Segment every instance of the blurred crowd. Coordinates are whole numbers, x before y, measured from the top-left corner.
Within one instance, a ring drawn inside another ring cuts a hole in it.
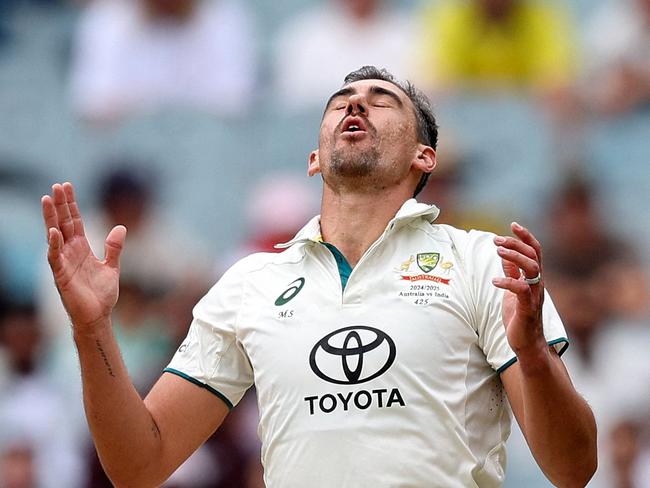
[[[91,245],[101,256],[104,236],[114,224],[125,224],[129,230],[123,259],[120,295],[114,318],[116,335],[133,383],[145,395],[187,332],[193,305],[234,261],[251,252],[275,252],[273,244],[288,240],[318,210],[319,184],[305,175],[308,151],[316,146],[323,103],[341,84],[345,73],[371,63],[414,82],[431,96],[441,127],[439,165],[419,199],[441,207],[440,222],[503,233],[515,219],[533,229],[544,245],[545,282],[564,321],[571,344],[564,358],[576,386],[592,405],[599,427],[600,468],[590,486],[598,488],[650,488],[650,247],[650,216],[646,210],[650,181],[650,0],[215,0],[5,0],[0,3],[0,421],[0,488],[110,487],[95,454],[84,419],[78,365],[68,322],[47,268],[38,199],[56,180],[76,183]],[[174,474],[165,487],[262,487],[255,395],[250,391],[217,433]],[[550,486],[536,466],[517,427],[513,426],[505,488]]]

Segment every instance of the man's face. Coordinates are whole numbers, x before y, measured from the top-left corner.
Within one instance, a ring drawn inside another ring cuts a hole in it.
[[[495,21],[502,20],[510,14],[515,4],[515,0],[479,0],[479,4],[487,18]]]
[[[355,18],[362,20],[373,16],[380,8],[380,0],[339,0],[339,5]]]
[[[311,175],[321,172],[326,184],[336,187],[339,183],[359,189],[375,190],[400,182],[407,176],[419,147],[417,139],[417,126],[414,106],[406,94],[392,83],[380,80],[363,80],[346,85],[331,97],[326,107],[321,125],[318,154],[313,153],[310,168]]]
[[[181,21],[187,19],[195,6],[195,0],[144,0],[143,2],[147,11],[154,19],[167,20],[176,20]]]

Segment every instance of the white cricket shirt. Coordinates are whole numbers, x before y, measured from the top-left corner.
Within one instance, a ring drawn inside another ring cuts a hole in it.
[[[499,487],[504,479],[505,443],[510,431],[510,411],[498,373],[516,360],[508,344],[501,316],[502,291],[490,284],[493,277],[503,275],[492,234],[433,224],[439,210],[409,199],[353,269],[343,290],[347,264],[340,254],[319,241],[320,232],[318,216],[302,229],[281,254],[254,254],[235,264],[196,306],[190,332],[166,370],[208,388],[232,407],[254,382],[257,389],[265,480],[268,488]],[[567,343],[565,331],[551,300],[546,296],[543,316],[546,339],[562,352]]]

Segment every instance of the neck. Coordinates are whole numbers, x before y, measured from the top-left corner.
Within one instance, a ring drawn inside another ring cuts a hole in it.
[[[412,196],[406,191],[385,192],[381,194],[365,193],[335,192],[329,186],[325,184],[321,209],[321,231],[323,240],[336,246],[346,258],[351,266],[355,266],[370,246],[381,236],[389,222],[405,202]]]

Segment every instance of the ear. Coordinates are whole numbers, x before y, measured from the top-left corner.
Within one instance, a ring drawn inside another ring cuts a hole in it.
[[[417,152],[416,157],[413,162],[413,166],[417,169],[425,173],[431,173],[437,165],[436,152],[434,149],[429,146],[423,144],[419,144]]]
[[[319,150],[315,150],[310,153],[309,157],[308,166],[308,175],[311,177],[319,173],[320,173],[319,154]]]

